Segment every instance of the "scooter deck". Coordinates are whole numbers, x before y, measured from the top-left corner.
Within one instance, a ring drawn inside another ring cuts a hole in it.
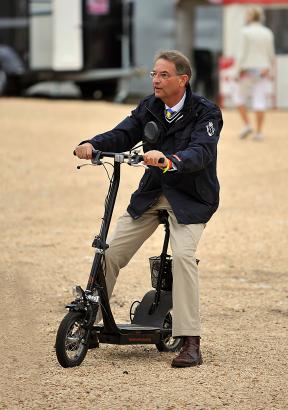
[[[138,324],[117,324],[118,332],[112,333],[107,333],[105,330],[103,325],[98,325],[93,327],[92,334],[92,338],[96,336],[100,343],[107,343],[123,345],[128,344],[156,344],[160,342],[164,335],[171,333],[171,329],[165,329],[157,327],[137,325]]]
[[[158,331],[162,330],[158,327],[146,326],[134,324],[117,324],[117,326],[120,330],[121,331],[142,331],[146,332],[153,331]]]
[[[161,327],[146,326],[135,324],[127,323],[129,324],[116,324],[118,329],[124,333],[134,331],[141,331],[145,332],[154,331],[161,331]],[[102,332],[106,330],[104,330],[104,325],[102,325],[100,324],[93,327],[94,330]]]
[[[100,343],[123,344],[158,344],[162,340],[172,334],[171,328],[164,328],[163,326],[166,316],[172,308],[172,297],[171,292],[161,291],[161,301],[154,312],[150,314],[150,309],[155,299],[155,290],[151,290],[145,294],[140,304],[136,308],[132,323],[124,324],[116,324],[116,327],[108,328],[110,327],[105,328],[104,325],[94,325],[91,334],[91,338],[98,339]]]

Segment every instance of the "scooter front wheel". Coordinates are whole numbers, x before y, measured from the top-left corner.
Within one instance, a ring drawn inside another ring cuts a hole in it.
[[[71,311],[65,316],[60,324],[57,334],[56,339],[56,353],[59,364],[64,368],[71,367],[79,366],[85,358],[88,349],[87,336],[87,332],[89,331],[82,326],[84,318],[84,314],[80,312],[75,312]]]

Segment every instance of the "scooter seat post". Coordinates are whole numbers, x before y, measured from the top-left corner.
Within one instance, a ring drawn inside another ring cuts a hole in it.
[[[165,210],[159,210],[158,213],[159,218],[160,222],[160,224],[168,225],[169,227],[169,223],[168,219],[169,215],[167,211]]]

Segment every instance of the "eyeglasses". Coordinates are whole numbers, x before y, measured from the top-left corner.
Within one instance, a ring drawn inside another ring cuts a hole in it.
[[[156,78],[158,76],[161,78],[159,79],[165,80],[169,79],[169,78],[178,76],[178,74],[174,75],[172,75],[167,72],[161,72],[151,71],[149,74],[152,79]]]

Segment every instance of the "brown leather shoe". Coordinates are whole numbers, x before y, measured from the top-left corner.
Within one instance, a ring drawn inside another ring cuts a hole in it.
[[[183,336],[184,342],[183,346],[178,356],[175,357],[172,362],[172,367],[190,367],[200,365],[203,363],[200,348],[200,337],[198,336],[185,336],[184,338]]]

